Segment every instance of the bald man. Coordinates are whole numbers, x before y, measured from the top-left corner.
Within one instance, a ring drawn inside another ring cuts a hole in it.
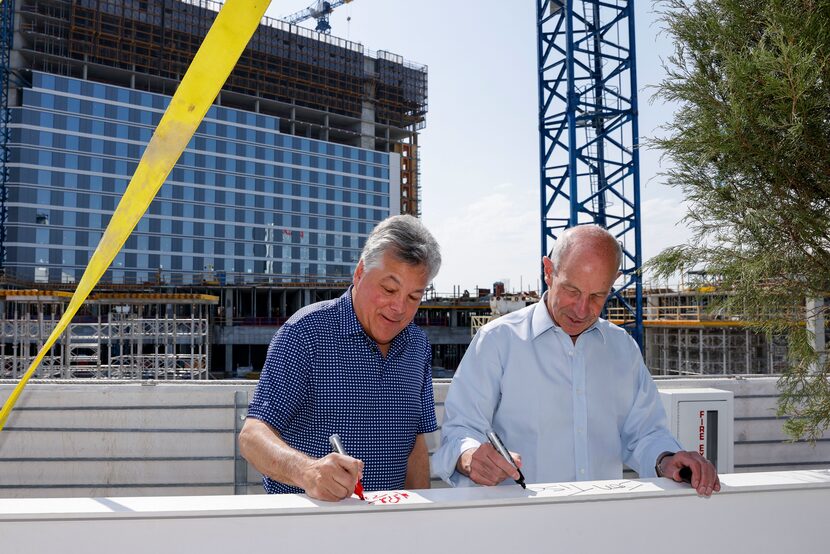
[[[643,477],[666,477],[680,482],[682,468],[691,469],[691,485],[705,497],[721,489],[715,467],[696,452],[685,452],[666,427],[666,417],[655,386],[637,345],[624,330],[598,317],[618,275],[623,253],[618,242],[607,230],[593,224],[568,228],[556,242],[550,257],[543,258],[546,283],[549,288],[539,303],[496,319],[477,332],[455,375],[446,400],[441,446],[433,457],[433,470],[452,486],[497,485],[507,479],[519,479],[519,473],[487,441],[486,433],[493,429],[512,452],[528,483],[538,483],[614,479],[621,478],[624,463]]]

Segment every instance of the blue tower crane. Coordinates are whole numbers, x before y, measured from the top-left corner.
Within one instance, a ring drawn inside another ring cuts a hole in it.
[[[618,281],[609,303],[624,309],[622,318],[615,313],[610,318],[621,321],[642,348],[643,338],[643,319],[641,267],[641,242],[636,70],[635,61],[634,0],[537,0],[537,42],[539,91],[541,250],[543,256],[549,254],[554,242],[567,227],[593,222],[609,230],[623,245],[622,282]]]
[[[282,20],[292,24],[296,24],[310,18],[314,18],[318,21],[315,30],[321,33],[329,34],[331,30],[329,22],[329,14],[337,7],[345,3],[351,2],[353,0],[340,0],[330,1],[318,0],[318,1],[304,9],[294,13],[282,19]]]

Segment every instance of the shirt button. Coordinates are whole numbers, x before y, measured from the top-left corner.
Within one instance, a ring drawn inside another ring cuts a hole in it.
[[[568,352],[569,356],[573,356],[574,354],[574,353],[572,350]]]
[[[585,473],[585,469],[583,468],[580,469],[580,474],[584,475]]]

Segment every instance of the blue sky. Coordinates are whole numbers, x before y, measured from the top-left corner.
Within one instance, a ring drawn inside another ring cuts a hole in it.
[[[423,220],[441,243],[444,263],[434,283],[439,292],[452,292],[454,285],[472,291],[476,286],[489,288],[496,279],[506,281],[510,289],[536,289],[539,278],[539,201],[535,2],[528,0],[508,2],[492,0],[354,0],[337,8],[331,16],[332,35],[359,42],[372,51],[386,50],[428,66],[429,76],[427,125],[420,135]],[[665,185],[660,166],[660,153],[644,147],[641,153],[642,232],[644,260],[668,246],[685,242],[689,233],[679,221],[686,212],[679,191]],[[671,55],[672,43],[662,31],[650,1],[635,2],[640,103],[640,133],[643,138],[655,135],[672,114],[672,107],[650,100],[654,85],[662,79],[661,57]],[[266,14],[280,18],[312,4],[310,0],[274,1]],[[304,25],[314,28],[312,19]]]

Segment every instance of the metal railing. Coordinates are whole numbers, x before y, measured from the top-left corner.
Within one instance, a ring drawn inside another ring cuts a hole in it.
[[[737,316],[728,315],[722,312],[712,313],[708,307],[696,305],[680,305],[676,306],[644,306],[643,311],[643,320],[652,320],[689,321],[703,321],[719,319],[736,320],[741,318]],[[607,319],[616,321],[619,320],[627,320],[631,311],[621,307],[607,307]]]

